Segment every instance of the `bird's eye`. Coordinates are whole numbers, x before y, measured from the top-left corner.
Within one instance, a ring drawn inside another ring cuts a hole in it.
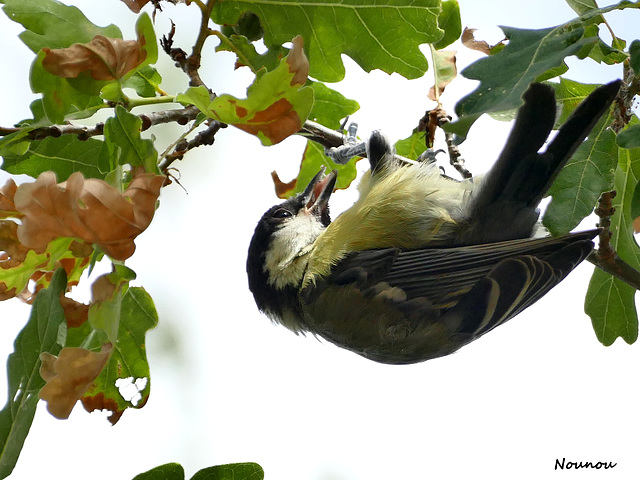
[[[292,214],[290,211],[283,209],[277,209],[273,214],[273,218],[282,219],[287,218],[292,216]]]

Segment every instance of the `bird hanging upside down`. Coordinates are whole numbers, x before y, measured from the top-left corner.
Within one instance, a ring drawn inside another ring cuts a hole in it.
[[[526,92],[506,145],[493,167],[484,177],[459,182],[443,176],[434,163],[400,164],[395,161],[390,142],[377,131],[372,134],[367,145],[370,168],[359,184],[360,198],[331,223],[328,202],[335,185],[336,170],[325,176],[322,170],[299,195],[267,210],[257,226],[248,251],[247,268],[249,285],[259,309],[277,322],[297,333],[309,332],[372,360],[392,364],[414,363],[450,354],[525,310],[566,277],[592,250],[596,230],[551,237],[533,238],[539,226],[538,206],[557,175],[616,97],[621,82],[617,81],[599,87],[580,104],[542,153],[538,153],[553,129],[556,113],[554,90],[545,84],[532,84]]]

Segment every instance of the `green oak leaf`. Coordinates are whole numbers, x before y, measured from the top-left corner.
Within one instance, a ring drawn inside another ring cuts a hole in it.
[[[44,52],[40,51],[32,66],[30,74],[31,87],[34,93],[42,93],[42,105],[45,113],[50,122],[54,124],[63,123],[65,117],[80,114],[80,119],[84,116],[80,112],[105,106],[103,100],[98,96],[81,92],[75,87],[81,84],[77,79],[69,79],[56,76],[46,71],[42,65],[42,61],[44,57]],[[73,84],[69,80],[76,80]]]
[[[113,24],[106,27],[99,27],[90,22],[79,9],[73,6],[69,6],[54,0],[1,0],[6,5],[2,8],[10,19],[23,25],[26,30],[19,35],[22,41],[35,53],[39,52],[44,46],[52,49],[69,47],[72,43],[89,43],[93,37],[98,34],[114,38],[123,38],[120,29]]]
[[[66,326],[64,313],[60,303],[60,297],[66,289],[67,282],[64,270],[60,268],[54,273],[49,287],[39,292],[35,299],[29,320],[15,340],[14,351],[7,360],[8,389],[8,399],[6,405],[0,412],[0,478],[6,478],[14,468],[32,423],[38,401],[38,393],[45,383],[39,372],[41,362],[40,353],[47,352],[57,356],[63,345]]]
[[[584,45],[596,39],[583,38],[584,29],[580,27],[568,28],[564,26],[535,30],[526,30],[507,27],[501,27],[510,42],[499,53],[479,60],[472,64],[460,73],[467,78],[482,81],[476,90],[459,101],[456,106],[456,112],[459,117],[466,115],[475,115],[488,112],[499,112],[513,109],[521,105],[521,97],[531,82],[550,69],[561,65],[565,57],[575,54]]]
[[[598,340],[605,345],[610,345],[619,337],[629,344],[634,343],[638,336],[638,320],[635,302],[636,289],[599,269],[595,269],[589,285],[585,302],[585,311],[590,317]],[[631,214],[631,206],[636,185],[640,179],[640,148],[619,150],[618,166],[615,173],[614,187],[617,193],[612,202],[615,212],[611,219],[612,225],[611,245],[620,257],[634,269],[640,269],[640,249],[634,238],[633,221]]]
[[[105,143],[92,138],[82,141],[75,136],[69,135],[64,135],[57,138],[49,137],[37,141],[25,142],[27,148],[25,152],[20,155],[3,154],[0,146],[0,151],[3,155],[4,161],[2,169],[12,174],[25,174],[35,178],[44,171],[54,171],[59,182],[63,182],[73,173],[77,171],[82,172],[85,178],[95,178],[104,179],[109,170],[109,166],[101,154],[102,149],[105,148]]]
[[[256,463],[247,462],[214,466],[205,468],[197,472],[190,480],[264,480],[264,472],[261,466]]]
[[[145,57],[142,63],[139,64],[134,71],[155,63],[158,61],[158,43],[156,37],[155,30],[151,19],[147,13],[143,12],[139,16],[135,26],[137,36],[137,40]]]
[[[134,89],[139,96],[145,98],[155,97],[160,90],[160,85],[162,81],[162,77],[156,69],[150,66],[144,66],[144,67],[136,69],[132,75],[124,79],[122,83],[122,87]]]
[[[579,15],[586,13],[598,7],[595,0],[565,0],[568,5]]]
[[[560,78],[559,84],[550,83],[555,89],[555,95],[556,101],[561,107],[560,112],[555,124],[555,128],[558,128],[565,123],[572,112],[580,103],[586,99],[589,94],[599,86],[599,84],[587,84],[575,81],[565,78]]]
[[[345,71],[341,56],[347,54],[367,72],[377,68],[389,73],[396,72],[408,78],[418,78],[427,71],[428,63],[418,46],[441,39],[443,32],[438,26],[438,17],[440,13],[440,0],[415,0],[409,4],[387,0],[374,2],[365,0],[346,0],[328,3],[321,0],[312,0],[302,3],[297,0],[284,0],[277,2],[268,2],[257,0],[215,2],[211,18],[218,24],[236,25],[243,12],[252,12],[258,16],[264,29],[264,42],[267,47],[282,45],[298,34],[303,37],[310,63],[310,76],[322,81],[337,82],[343,79]]]
[[[634,148],[640,147],[640,124],[636,123],[631,125],[617,135],[617,143],[620,147],[629,149]]]
[[[121,265],[115,265],[115,271],[109,274],[105,274],[97,279],[92,286],[92,297],[93,299],[88,312],[88,319],[89,323],[94,330],[104,332],[109,342],[113,344],[117,343],[120,324],[120,316],[123,299],[128,289],[129,281],[135,279],[136,275],[131,269]]]
[[[414,129],[411,136],[410,136],[395,143],[395,152],[399,155],[410,159],[415,160],[427,149],[425,136],[426,132],[421,132],[416,129]]]
[[[252,71],[256,72],[264,68],[268,71],[275,69],[281,60],[289,53],[290,49],[280,46],[271,46],[264,54],[259,54],[254,46],[245,36],[233,34],[228,37],[219,44],[216,48],[216,52],[223,51],[229,51],[236,54],[237,58],[235,67],[238,68],[244,66],[250,67]]]
[[[327,172],[334,170],[338,171],[336,183],[336,188],[341,189],[347,189],[357,176],[356,162],[359,158],[344,165],[335,164],[331,159],[324,154],[324,147],[313,141],[308,141],[303,153],[299,173],[297,178],[285,184],[280,181],[275,172],[272,175],[276,184],[276,191],[279,198],[288,198],[302,192],[311,180],[320,170],[324,166]]]
[[[184,480],[185,476],[184,469],[179,463],[168,463],[156,467],[146,472],[141,473],[135,476],[132,480]]]
[[[632,196],[631,204],[630,209],[630,214],[632,219],[637,219],[640,215],[640,182],[638,182],[635,187]]]
[[[345,97],[339,92],[328,87],[324,84],[319,82],[309,82],[308,85],[313,89],[314,95],[314,101],[313,106],[309,115],[309,119],[319,123],[331,129],[338,129],[341,125],[341,120],[359,110],[360,107],[357,101]]]
[[[624,0],[617,4],[593,10],[589,10],[576,19],[555,27],[537,30],[526,30],[509,27],[501,27],[509,40],[508,44],[497,53],[479,60],[462,71],[462,75],[470,79],[479,80],[480,84],[478,88],[458,102],[455,109],[459,119],[455,123],[446,125],[445,129],[464,137],[475,120],[483,113],[500,112],[514,109],[521,104],[521,96],[531,82],[545,80],[566,71],[564,60],[567,56],[576,55],[586,56],[599,41],[592,26],[603,21],[602,13],[629,8],[640,8],[640,2],[631,2]],[[615,61],[615,52],[606,54],[614,56],[610,60]]]
[[[28,150],[32,141],[29,137],[30,128],[25,124],[22,129],[17,132],[15,132],[0,138],[0,154],[3,158],[20,156],[25,154]],[[0,168],[4,169],[5,165],[4,162]]]
[[[635,39],[629,46],[630,61],[630,65],[636,75],[640,75],[640,40]]]
[[[438,25],[444,32],[442,38],[431,44],[437,51],[445,48],[460,38],[462,31],[460,12],[460,8],[457,0],[446,0],[442,2],[442,11],[438,18]]]
[[[128,164],[132,166],[140,166],[144,167],[146,172],[153,173],[158,173],[157,159],[158,155],[151,140],[141,138],[140,133],[142,121],[139,117],[130,113],[123,106],[117,105],[115,111],[116,115],[110,118],[105,122],[104,131],[105,140],[111,160],[113,169],[115,164],[120,165]],[[117,159],[117,163],[113,161]]]
[[[142,287],[129,287],[119,303],[119,320],[117,334],[113,352],[107,365],[81,400],[88,411],[92,411],[96,409],[107,409],[113,412],[109,419],[112,424],[116,423],[126,408],[142,408],[145,404],[150,393],[150,375],[149,366],[146,356],[145,340],[146,332],[156,326],[158,322],[158,317],[153,301],[147,292]],[[122,384],[130,381],[130,388],[136,389],[136,396],[125,398],[119,388]],[[87,334],[85,338],[91,335],[90,326],[86,324],[80,327],[81,332]],[[81,335],[71,331],[77,329],[70,329],[70,338],[74,339],[74,343],[78,342]]]

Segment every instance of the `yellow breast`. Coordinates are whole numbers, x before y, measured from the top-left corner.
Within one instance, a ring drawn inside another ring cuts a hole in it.
[[[322,232],[314,244],[304,282],[305,287],[317,276],[327,275],[333,266],[350,252],[377,248],[396,247],[407,249],[418,248],[433,244],[443,244],[456,227],[456,218],[471,187],[471,183],[454,181],[441,176],[439,170],[433,165],[420,164],[398,169],[385,175],[378,175],[372,179],[369,172],[364,176],[359,187],[360,197],[353,206],[344,212]]]

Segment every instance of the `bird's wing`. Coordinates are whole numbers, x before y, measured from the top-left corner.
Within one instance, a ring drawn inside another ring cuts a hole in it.
[[[592,239],[599,231],[593,230],[556,238],[524,239],[481,245],[447,248],[434,248],[405,251],[390,249],[355,252],[336,265],[329,276],[304,289],[300,295],[311,331],[369,358],[386,363],[411,363],[448,354],[516,315],[539,299],[558,283],[590,253],[593,247]]]

